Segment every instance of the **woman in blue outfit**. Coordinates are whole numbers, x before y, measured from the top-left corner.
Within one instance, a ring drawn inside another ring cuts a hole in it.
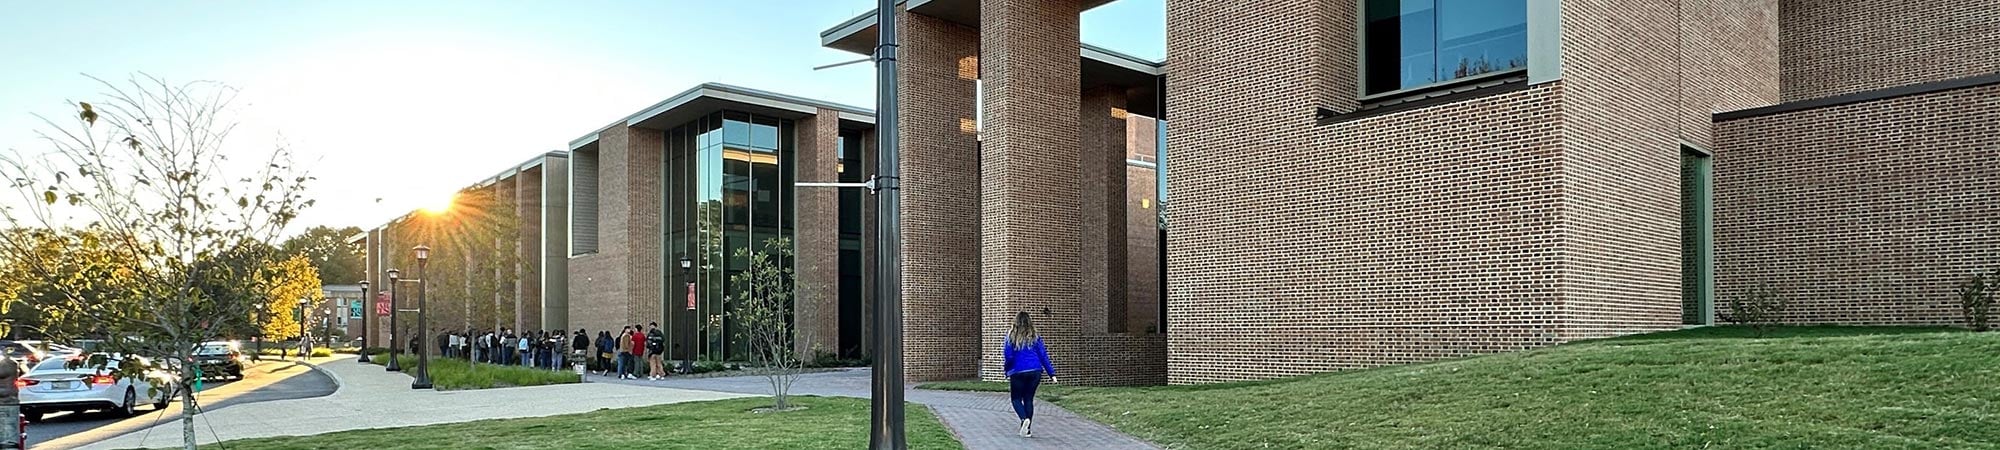
[[[1036,331],[1027,312],[1019,312],[1012,329],[1003,340],[1005,372],[1009,379],[1013,406],[1021,422],[1018,434],[1024,437],[1032,437],[1032,423],[1035,394],[1043,376],[1047,376],[1051,382],[1056,382],[1055,372],[1043,341]]]

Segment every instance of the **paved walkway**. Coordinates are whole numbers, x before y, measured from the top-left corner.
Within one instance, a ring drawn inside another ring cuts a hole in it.
[[[928,406],[946,427],[969,449],[1154,449],[1158,447],[1082,417],[1047,402],[1037,401],[1034,438],[1017,437],[1018,422],[1007,395],[1002,393],[943,391],[908,389],[905,395],[906,400]],[[658,381],[640,380],[619,380],[609,377],[589,376],[590,383],[615,383],[670,388],[768,395],[771,389],[765,379],[757,376],[670,379]],[[871,371],[867,369],[847,369],[838,371],[806,374],[792,387],[794,394],[869,398]]]
[[[243,404],[204,413],[195,419],[200,442],[205,444],[217,441],[264,437],[309,435],[359,429],[412,426],[503,418],[534,417],[588,412],[606,408],[618,408],[745,397],[749,395],[676,389],[634,390],[617,385],[591,383],[515,388],[453,391],[411,390],[409,376],[385,371],[380,366],[361,364],[345,356],[318,365],[341,386],[334,394],[322,397]],[[175,422],[92,444],[83,449],[110,449],[179,447],[181,440],[181,424]]]

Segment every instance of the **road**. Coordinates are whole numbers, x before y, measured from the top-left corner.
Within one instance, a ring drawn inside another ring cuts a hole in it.
[[[243,403],[324,396],[334,393],[336,385],[331,378],[302,364],[268,361],[246,368],[245,379],[236,381],[212,381],[204,383],[203,390],[197,397],[205,411],[212,411]],[[108,412],[66,413],[50,414],[37,423],[29,423],[29,447],[38,450],[65,450],[179,419],[180,401],[163,410],[152,410],[149,406],[141,407],[139,417],[124,418]]]

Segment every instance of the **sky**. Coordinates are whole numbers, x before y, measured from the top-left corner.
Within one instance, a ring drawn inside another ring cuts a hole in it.
[[[318,180],[311,193],[319,204],[299,218],[298,224],[370,227],[408,211],[440,202],[459,188],[480,181],[703,82],[718,82],[864,107],[873,107],[873,70],[864,63],[817,71],[811,67],[864,57],[819,46],[819,32],[874,8],[871,0],[462,1],[458,0],[245,2],[72,0],[63,2],[0,0],[0,125],[0,150],[23,156],[46,151],[36,132],[49,130],[34,114],[60,119],[75,112],[71,102],[99,97],[105,89],[85,74],[117,82],[141,73],[174,82],[213,80],[241,90],[237,101],[239,125],[226,150],[256,157],[283,141]],[[1139,57],[1160,60],[1165,53],[1163,0],[1119,0],[1083,14],[1082,41]]]

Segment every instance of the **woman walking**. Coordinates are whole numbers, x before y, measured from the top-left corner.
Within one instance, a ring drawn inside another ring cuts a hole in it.
[[[1003,339],[1004,368],[1010,382],[1011,402],[1021,421],[1018,434],[1023,437],[1032,437],[1032,421],[1036,391],[1044,375],[1052,382],[1056,382],[1055,372],[1043,341],[1036,331],[1027,312],[1018,312],[1012,329]]]

